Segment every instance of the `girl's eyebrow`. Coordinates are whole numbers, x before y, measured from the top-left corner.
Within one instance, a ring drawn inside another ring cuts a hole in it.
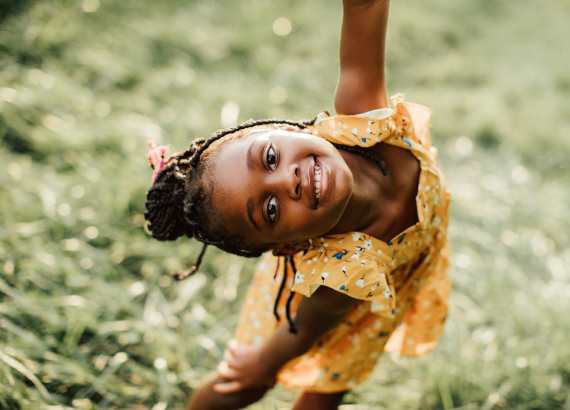
[[[254,151],[254,146],[255,142],[251,142],[249,145],[246,156],[246,160],[248,169],[250,170],[254,169],[255,164]]]
[[[253,216],[254,209],[253,200],[250,198],[248,198],[246,208],[247,208],[247,212],[248,218],[250,222],[255,228],[255,229],[259,231],[261,230],[259,226],[255,221],[254,217]]]
[[[247,165],[248,169],[253,169],[255,164],[255,157],[254,146],[258,140],[253,140],[250,144],[247,151],[247,157],[246,155]],[[252,134],[261,133],[265,133],[270,132],[273,130],[271,129],[259,129],[251,131],[247,136],[251,136]]]
[[[247,150],[246,157],[247,166],[248,170],[254,170],[257,162],[256,158],[258,154],[259,149],[256,149],[256,141],[252,141],[249,145]],[[246,211],[248,219],[251,224],[257,231],[261,231],[261,227],[256,222],[254,216],[254,203],[253,198],[249,197],[246,203]],[[260,130],[256,132],[260,132]],[[258,161],[262,161],[261,159]]]

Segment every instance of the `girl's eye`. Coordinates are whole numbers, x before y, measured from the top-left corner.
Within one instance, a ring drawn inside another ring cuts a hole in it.
[[[276,222],[278,217],[279,210],[277,198],[275,196],[271,196],[266,206],[266,216],[269,222],[272,224]]]
[[[275,170],[277,166],[277,160],[278,160],[276,151],[272,144],[270,145],[266,152],[266,163],[268,167],[271,171]]]

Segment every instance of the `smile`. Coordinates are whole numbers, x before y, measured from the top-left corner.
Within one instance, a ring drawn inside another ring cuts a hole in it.
[[[324,170],[322,164],[316,156],[313,156],[313,160],[314,160],[310,175],[311,177],[311,182],[313,197],[311,203],[313,209],[317,209],[321,203],[323,198],[326,185],[326,180]]]
[[[314,189],[314,196],[317,201],[317,203],[320,198],[321,184],[321,169],[319,164],[315,162],[314,170],[315,168]]]

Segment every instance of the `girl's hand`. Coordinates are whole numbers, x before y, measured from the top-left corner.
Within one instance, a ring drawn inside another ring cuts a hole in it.
[[[275,384],[275,373],[271,372],[265,364],[261,357],[261,348],[252,346],[239,345],[236,341],[230,342],[224,355],[224,359],[218,367],[218,374],[227,380],[214,385],[214,390],[219,393],[224,394],[234,393],[243,390],[254,388],[264,387],[269,388]]]
[[[273,334],[259,347],[240,345],[231,341],[225,353],[224,359],[217,369],[221,380],[212,387],[217,393],[226,394],[238,392],[243,390],[268,389],[275,384],[278,371],[291,360],[307,352],[322,335],[339,324],[347,314],[361,302],[337,291],[326,287],[321,287],[309,298],[302,298],[296,313],[295,320],[298,332],[290,333],[288,324],[284,322],[279,325]]]

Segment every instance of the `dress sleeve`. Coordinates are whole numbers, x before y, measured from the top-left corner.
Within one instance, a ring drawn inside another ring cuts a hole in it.
[[[391,97],[392,108],[382,108],[354,115],[317,116],[313,127],[313,132],[333,143],[350,146],[370,147],[389,138],[402,138],[408,145],[413,141],[417,142],[426,147],[431,147],[431,142],[429,130],[431,117],[431,110],[427,107],[420,104],[405,101],[403,94],[397,94]]]
[[[393,118],[394,109],[379,109],[355,115],[318,116],[312,128],[314,133],[326,139],[332,143],[349,146],[353,146],[370,147],[392,136],[396,129],[396,124]]]
[[[397,132],[402,136],[408,136],[426,147],[431,147],[431,139],[430,135],[431,117],[432,113],[430,109],[423,105],[411,102],[405,101],[402,94],[397,94],[391,97],[391,102],[395,109],[394,119],[396,123]]]
[[[295,261],[297,269],[292,290],[309,298],[320,286],[325,286],[354,298],[372,302],[371,310],[378,314],[391,314],[396,305],[396,296],[390,276],[391,266],[390,258],[372,245],[372,241],[362,234],[354,233],[346,236],[362,237],[359,241],[348,240],[340,235],[338,239],[332,240],[323,240],[321,246],[310,249],[306,254],[297,256]]]

